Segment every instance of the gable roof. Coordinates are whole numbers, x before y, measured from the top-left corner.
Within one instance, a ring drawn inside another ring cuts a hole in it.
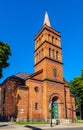
[[[30,76],[30,74],[23,72],[17,74],[14,76],[21,78],[21,79],[25,79],[26,77]]]
[[[27,76],[28,78],[30,75],[30,74],[23,72],[19,72],[21,73],[18,73],[9,77],[10,78],[18,79],[25,80]]]
[[[23,81],[27,78],[25,77],[30,77],[31,74],[25,73],[26,72],[22,72],[18,73],[14,75],[12,75],[8,77],[2,82],[1,86],[8,80],[10,79]]]

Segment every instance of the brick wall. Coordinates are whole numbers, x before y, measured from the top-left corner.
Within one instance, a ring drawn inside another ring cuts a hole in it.
[[[26,84],[29,88],[29,94],[28,92],[29,96],[28,94],[29,102],[29,109],[28,107],[29,113],[29,118],[31,119],[34,118],[32,119],[37,118],[39,119],[42,118],[42,112],[43,114],[42,106],[42,102],[43,88],[42,83],[38,81],[32,80],[28,80],[27,79]],[[38,104],[37,109],[35,108],[36,102]],[[35,90],[36,87],[38,87],[38,91]]]

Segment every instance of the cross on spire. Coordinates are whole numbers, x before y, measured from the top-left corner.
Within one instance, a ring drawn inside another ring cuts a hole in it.
[[[47,12],[45,13],[44,24],[45,24],[49,26],[50,27],[51,27],[49,17]]]

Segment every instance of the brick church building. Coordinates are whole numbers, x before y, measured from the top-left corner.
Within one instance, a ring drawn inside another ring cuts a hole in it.
[[[19,121],[21,120],[28,121],[33,121],[35,120],[46,121],[50,119],[51,113],[48,111],[51,109],[53,110],[52,117],[52,119],[70,119],[75,120],[75,100],[74,96],[70,94],[70,87],[68,83],[63,77],[63,69],[62,54],[62,50],[60,40],[61,37],[59,32],[52,28],[50,24],[49,18],[47,12],[45,15],[44,24],[40,31],[38,33],[35,37],[35,41],[34,60],[34,72],[33,74],[21,73],[16,74],[9,77],[2,83],[1,98],[1,115],[7,117],[12,117],[17,118],[15,119]]]

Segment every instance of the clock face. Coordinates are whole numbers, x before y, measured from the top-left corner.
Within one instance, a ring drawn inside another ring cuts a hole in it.
[[[56,68],[53,68],[53,73],[55,77],[57,76],[57,72]]]

